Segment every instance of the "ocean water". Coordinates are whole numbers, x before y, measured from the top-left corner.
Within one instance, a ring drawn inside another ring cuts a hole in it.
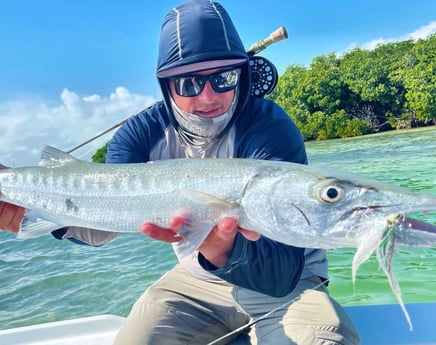
[[[58,241],[49,236],[17,242],[13,234],[2,232],[0,236],[0,329],[107,313],[126,316],[134,302],[145,289],[177,262],[170,245],[152,241],[138,234],[123,234],[107,245],[97,248],[72,244],[68,241]],[[400,131],[347,139],[306,143],[310,162],[314,165],[333,167],[430,193],[436,195],[436,128]],[[397,303],[386,279],[373,256],[359,268],[354,285],[351,279],[351,263],[355,249],[343,249],[328,252],[331,279],[330,292],[341,304],[350,305]],[[436,301],[436,249],[400,249],[394,258],[394,273],[401,287],[403,299],[407,302]],[[436,225],[436,216],[432,220]]]

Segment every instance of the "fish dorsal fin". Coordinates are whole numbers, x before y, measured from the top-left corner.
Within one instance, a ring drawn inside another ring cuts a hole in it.
[[[223,199],[207,193],[190,189],[181,189],[181,193],[187,198],[193,202],[202,205],[207,205],[207,206],[221,210],[226,210],[233,209],[239,206],[237,203]]]
[[[39,163],[40,166],[60,166],[70,162],[74,162],[78,161],[78,160],[69,154],[56,148],[51,146],[45,145],[42,150],[41,157],[41,159]]]

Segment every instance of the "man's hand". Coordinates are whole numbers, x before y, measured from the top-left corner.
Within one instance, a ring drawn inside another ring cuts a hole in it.
[[[181,230],[186,219],[186,216],[176,216],[171,220],[168,228],[164,228],[156,225],[152,223],[144,223],[140,229],[141,233],[152,238],[153,239],[163,241],[168,243],[179,242],[184,238],[177,233]]]
[[[0,202],[0,230],[8,230],[15,233],[19,231],[21,221],[24,216],[24,208],[4,202]]]
[[[240,232],[243,236],[249,240],[254,241],[258,240],[261,235],[257,232],[239,227],[237,222],[234,218],[226,217],[219,221],[219,222],[213,229],[209,235],[199,248],[199,252],[212,264],[217,267],[220,268],[225,266],[231,254],[237,233]]]
[[[20,223],[24,216],[24,208],[14,205],[0,201],[0,230],[8,230],[16,233],[19,231]],[[8,168],[0,163],[0,169]],[[0,194],[1,196],[1,191]]]
[[[221,267],[225,266],[231,254],[237,233],[240,232],[243,236],[249,240],[255,241],[260,238],[260,234],[257,232],[239,227],[236,220],[230,217],[226,217],[219,221],[219,222],[213,229],[206,239],[202,244],[199,249],[202,255],[212,264],[217,267]],[[163,241],[169,243],[183,241],[183,237],[178,234],[187,218],[187,216],[177,216],[172,219],[168,228],[163,228],[151,223],[145,223],[141,228],[142,233],[154,239]]]

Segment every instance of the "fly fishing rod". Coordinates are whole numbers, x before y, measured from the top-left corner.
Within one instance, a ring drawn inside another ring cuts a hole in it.
[[[81,143],[68,151],[67,152],[67,153],[71,153],[80,148],[91,142],[109,132],[120,126],[127,121],[127,120],[131,117],[135,115],[130,115],[130,116],[123,120],[117,123],[111,127],[99,133],[93,137]]]
[[[249,48],[248,48],[246,52],[250,55],[253,55],[258,53],[263,50],[267,47],[272,44],[288,38],[288,35],[286,30],[284,26],[281,26],[267,37],[258,41],[255,43]]]
[[[254,56],[272,44],[288,38],[287,32],[284,26],[281,26],[267,37],[256,42],[245,51],[249,56],[249,62],[252,75],[251,94],[256,97],[263,97],[271,92],[274,88],[278,79],[278,74],[274,65],[265,58]],[[97,139],[111,131],[119,127],[127,121],[131,117],[137,115],[134,114],[97,134],[91,138],[70,149],[67,153],[71,153]]]

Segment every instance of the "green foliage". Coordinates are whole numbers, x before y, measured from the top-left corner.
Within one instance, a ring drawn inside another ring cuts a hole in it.
[[[284,108],[300,129],[305,140],[318,140],[356,136],[395,128],[434,124],[436,120],[436,33],[427,39],[414,42],[410,40],[380,45],[373,50],[354,49],[339,58],[333,54],[316,57],[308,67],[294,65],[288,66],[280,78],[276,88],[269,97]]]
[[[110,143],[106,143],[105,145],[97,150],[92,157],[92,162],[99,163],[105,163],[107,149],[109,144]]]
[[[420,121],[427,121],[436,117],[436,94],[435,90],[436,80],[436,33],[426,40],[419,40],[411,50],[408,59],[409,64],[404,64],[400,72],[403,79],[407,91],[405,97],[407,103],[407,107],[410,111],[411,117]]]

